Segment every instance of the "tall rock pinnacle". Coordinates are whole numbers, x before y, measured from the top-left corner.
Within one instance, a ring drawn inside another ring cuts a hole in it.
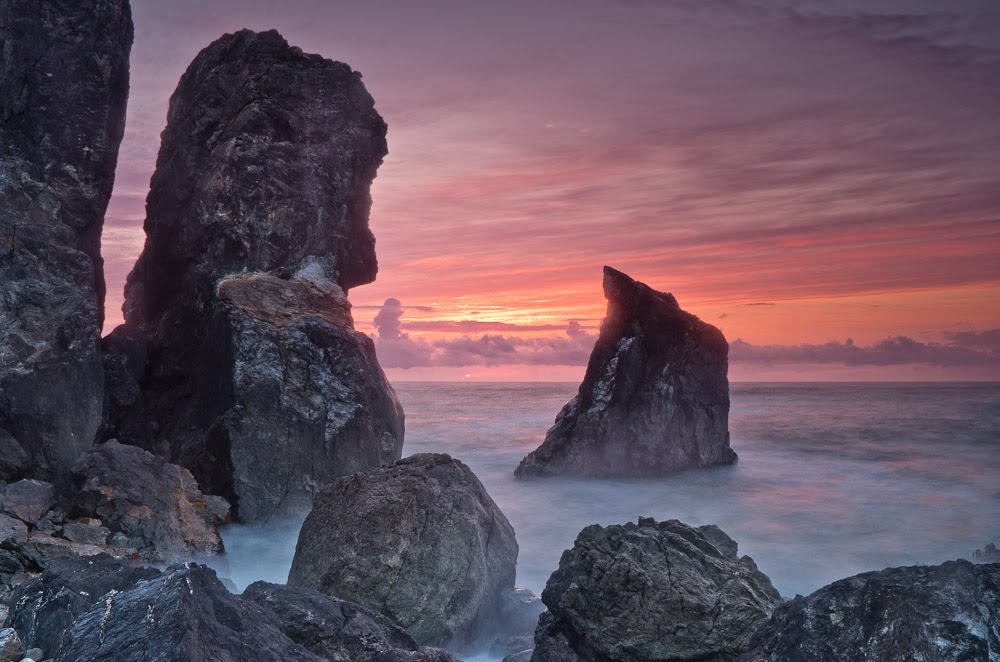
[[[672,295],[658,292],[614,269],[604,267],[604,292],[608,302],[607,313],[577,396],[563,408],[541,446],[523,459],[515,473],[519,476],[569,475],[607,477],[637,477],[662,475],[682,469],[735,462],[736,455],[729,446],[728,419],[727,341],[717,328],[682,310]]]
[[[129,443],[146,446],[191,469],[205,491],[227,495],[235,503],[239,519],[249,521],[308,506],[312,492],[338,476],[399,459],[403,432],[402,411],[376,360],[371,340],[354,330],[345,290],[374,280],[377,269],[373,236],[368,227],[371,183],[386,152],[386,128],[359,76],[349,66],[291,48],[277,32],[242,31],[219,38],[194,58],[171,99],[168,119],[147,203],[146,246],[126,284],[125,325],[108,351],[148,358],[134,402],[112,402],[113,433]]]
[[[9,0],[0,4],[0,438],[9,439],[0,451],[25,456],[24,471],[39,477],[64,477],[80,451],[92,445],[100,422],[104,381],[99,350],[105,288],[100,243],[104,215],[112,190],[119,146],[123,134],[129,82],[129,56],[134,33],[128,0],[94,0],[86,3]]]

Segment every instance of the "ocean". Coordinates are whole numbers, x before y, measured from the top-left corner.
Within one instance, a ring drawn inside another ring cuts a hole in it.
[[[807,594],[838,578],[891,566],[929,564],[971,555],[990,542],[1000,543],[1000,383],[736,383],[731,386],[730,442],[740,458],[736,465],[685,472],[654,480],[545,479],[516,481],[512,472],[522,457],[540,443],[560,408],[575,394],[577,385],[557,383],[411,383],[395,384],[406,414],[405,455],[444,451],[468,464],[512,523],[519,543],[518,585],[539,593],[565,550],[585,525],[632,522],[640,516],[680,520],[692,525],[717,524],[739,543],[740,554],[750,554],[783,595]],[[230,526],[223,532],[231,577],[240,589],[254,580],[286,581],[300,520],[265,527]]]

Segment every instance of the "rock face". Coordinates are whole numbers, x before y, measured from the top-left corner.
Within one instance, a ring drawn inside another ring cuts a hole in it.
[[[823,660],[834,662],[872,662],[884,660],[925,660],[929,662],[956,662],[960,660],[979,660],[993,662],[1000,659],[1000,564],[975,565],[967,561],[951,561],[938,566],[901,567],[866,573],[835,582],[804,598],[799,596],[779,608],[768,623],[755,634],[750,652],[740,662],[793,662]]]
[[[675,520],[661,522],[640,518],[639,523],[602,527],[594,524],[582,530],[571,549],[566,551],[541,596],[548,609],[541,617],[535,635],[534,662],[610,659],[623,662],[666,660],[733,660],[748,647],[752,632],[765,621],[782,600],[768,578],[759,571],[750,556],[738,557],[736,543],[715,526],[691,527]]]
[[[520,476],[572,475],[606,477],[658,476],[686,468],[732,463],[737,457],[730,447],[728,427],[729,399],[727,373],[728,345],[720,330],[681,310],[673,295],[658,292],[607,266],[604,270],[604,292],[608,302],[607,313],[577,396],[563,408],[541,446],[523,459],[515,473]]]
[[[341,478],[320,493],[301,530],[289,576],[289,583],[359,603],[384,614],[408,631],[418,643],[430,645],[463,645],[490,627],[497,615],[503,595],[513,589],[518,548],[512,527],[469,468],[462,463],[442,454],[413,455],[393,465]]]
[[[124,535],[128,545],[161,561],[188,559],[195,555],[222,553],[223,547],[218,529],[228,515],[229,506],[221,497],[202,495],[190,472],[182,467],[174,465],[138,447],[126,446],[111,440],[83,454],[71,471],[79,489],[72,506],[72,515],[100,519],[112,532]]]
[[[57,560],[40,576],[18,587],[13,593],[9,601],[12,607],[10,623],[31,646],[53,654],[63,646],[65,634],[77,617],[94,606],[100,597],[112,591],[127,591],[139,582],[157,577],[161,572],[151,568],[135,568],[104,554],[86,558],[76,557]]]
[[[209,568],[193,564],[177,565],[162,571],[132,566],[103,555],[87,559],[66,559],[55,562],[40,576],[20,586],[11,598],[10,622],[26,645],[41,648],[56,662],[95,660],[151,660],[207,662],[293,660],[352,660],[376,662],[458,662],[444,650],[418,647],[407,634],[384,617],[352,603],[332,599],[310,590],[257,582],[240,597],[229,593]]]
[[[457,658],[441,649],[418,646],[409,635],[382,615],[353,603],[335,599],[309,589],[257,582],[247,587],[242,597],[273,612],[279,618],[279,627],[288,638],[327,660],[348,660],[362,662],[458,662]]]
[[[103,317],[104,280],[100,241],[103,218],[112,189],[119,145],[123,134],[128,89],[128,61],[133,33],[128,0],[96,0],[90,3],[9,1],[0,6],[0,473],[12,478],[30,471],[32,477],[61,479],[81,450],[91,446],[101,419],[103,376],[98,346]],[[8,447],[23,455],[21,465],[10,477]]]
[[[159,577],[137,584],[129,590],[119,593],[108,593],[98,599],[90,609],[77,617],[64,636],[65,641],[55,658],[59,662],[89,662],[93,660],[161,660],[165,662],[226,662],[292,660],[318,662],[324,660],[282,635],[275,616],[257,605],[230,594],[209,568],[198,565],[171,566]]]
[[[339,476],[393,462],[401,456],[403,413],[377,362],[371,340],[354,330],[346,289],[375,280],[374,238],[369,228],[370,184],[386,152],[385,127],[359,77],[350,67],[291,47],[276,33],[243,31],[222,37],[200,53],[183,76],[173,96],[147,203],[146,246],[126,284],[125,322],[106,362],[114,392],[108,399],[106,434],[144,447],[190,469],[203,490],[228,497],[241,521],[252,521],[308,508],[315,490]]]

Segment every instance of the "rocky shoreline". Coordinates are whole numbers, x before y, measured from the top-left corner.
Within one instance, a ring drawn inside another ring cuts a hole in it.
[[[403,457],[404,414],[367,337],[354,328],[348,290],[374,280],[378,269],[369,221],[371,183],[386,152],[386,127],[357,71],[290,45],[275,31],[224,34],[195,57],[173,96],[147,203],[146,246],[127,283],[124,324],[101,340],[104,288],[99,245],[125,119],[132,26],[128,0],[97,0],[86,7],[14,0],[0,8],[0,43],[4,43],[0,136],[8,147],[0,162],[0,430],[0,662],[112,660],[212,661],[333,660],[448,662],[477,645],[510,662],[701,660],[1000,660],[1000,563],[960,561],[863,573],[787,601],[720,528],[649,519],[583,529],[538,597],[514,585],[519,549],[514,528],[469,467],[444,453]],[[675,299],[606,267],[607,316],[578,396],[564,408],[542,446],[523,461],[517,475],[652,476],[736,461],[728,439],[727,343],[719,330],[680,309]],[[307,511],[286,585],[257,581],[241,593],[206,564],[226,565],[220,525],[268,521]],[[996,561],[995,548],[985,549],[980,560]]]

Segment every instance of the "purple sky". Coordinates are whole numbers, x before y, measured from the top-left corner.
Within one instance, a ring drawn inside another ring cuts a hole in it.
[[[143,206],[171,91],[196,52],[226,31],[277,28],[291,43],[359,69],[389,127],[389,155],[375,183],[372,220],[381,266],[378,282],[351,292],[359,328],[375,335],[374,316],[387,298],[399,299],[399,333],[380,338],[380,355],[394,378],[460,377],[539,378],[539,365],[567,366],[543,374],[573,379],[601,314],[600,265],[608,263],[678,297],[682,305],[722,328],[734,345],[734,370],[738,378],[826,377],[831,378],[1000,378],[998,343],[969,346],[964,331],[985,339],[1000,323],[1000,3],[994,1],[757,2],[734,0],[484,2],[172,1],[133,0],[136,28],[128,125],[104,240],[109,290],[109,323],[116,323],[124,277],[142,246]],[[946,352],[921,352],[892,340],[899,337]],[[873,357],[893,351],[894,360],[858,361],[857,347]],[[582,326],[578,335],[563,333],[573,319]]]

